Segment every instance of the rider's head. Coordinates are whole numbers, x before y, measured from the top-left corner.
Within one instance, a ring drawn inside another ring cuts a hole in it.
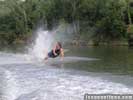
[[[62,46],[61,42],[57,42],[56,46],[58,47],[56,48],[60,48],[58,49],[62,48]]]

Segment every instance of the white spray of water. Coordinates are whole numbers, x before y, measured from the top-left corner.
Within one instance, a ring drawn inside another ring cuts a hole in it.
[[[41,60],[45,57],[46,57],[48,51],[51,49],[53,41],[54,41],[54,39],[51,32],[48,31],[43,29],[44,28],[39,28],[36,32],[36,36],[37,34],[36,39],[34,43],[32,48],[30,48],[29,53],[32,57],[37,59],[40,60]]]
[[[63,43],[67,41],[70,41],[71,37],[70,39],[70,35],[72,38],[72,34],[70,33],[73,33],[73,28],[71,24],[67,24],[61,23],[57,28],[51,31],[46,30],[41,27],[42,28],[40,28],[35,32],[36,34],[35,42],[33,43],[31,48],[29,50],[28,56],[26,56],[26,59],[32,61],[34,60],[41,61],[45,58],[48,52],[52,49],[52,45],[53,45],[55,41],[59,41]]]

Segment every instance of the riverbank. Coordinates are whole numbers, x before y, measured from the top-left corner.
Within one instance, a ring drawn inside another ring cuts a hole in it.
[[[128,41],[126,40],[113,41],[105,42],[107,41],[97,42],[91,40],[87,41],[81,40],[74,40],[70,41],[64,41],[66,42],[62,41],[63,43],[63,45],[74,46],[87,46],[85,47],[90,46],[129,46]],[[2,45],[1,43],[1,47],[20,47],[18,48],[23,47],[24,47],[33,43],[33,41],[31,42],[32,41],[16,40],[18,41],[14,41],[13,44]]]
[[[90,40],[86,41],[82,40],[73,40],[70,42],[65,43],[69,45],[82,46],[109,46],[107,45],[112,46],[128,46],[129,45],[127,40],[122,40],[108,41],[109,42],[105,41],[98,42]]]
[[[114,40],[107,40],[109,41],[100,40],[102,41],[94,40],[91,38],[86,37],[82,38],[78,37],[76,38],[75,36],[75,39],[65,40],[60,41],[65,45],[80,46],[109,46],[107,45],[112,46],[129,46],[127,38],[120,39]],[[13,37],[7,37],[3,34],[1,34],[0,41],[0,46],[2,47],[13,46],[11,45],[19,46],[19,47],[28,45],[33,43],[34,42],[34,38],[31,36],[34,34],[30,33],[29,34],[25,36],[21,36],[12,38]]]

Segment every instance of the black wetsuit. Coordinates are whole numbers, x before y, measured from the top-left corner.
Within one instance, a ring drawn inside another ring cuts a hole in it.
[[[57,55],[54,55],[54,53],[52,49],[48,54],[48,57],[53,58],[54,58],[60,55],[61,51],[61,49],[56,49],[55,52]]]

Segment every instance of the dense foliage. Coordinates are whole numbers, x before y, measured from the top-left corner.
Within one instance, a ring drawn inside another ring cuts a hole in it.
[[[127,32],[126,32],[128,24],[132,24],[133,11],[132,8],[133,4],[131,0],[23,0],[25,1],[19,0],[4,0],[0,1],[0,43],[3,44],[8,44],[13,43],[20,40],[25,40],[30,37],[32,32],[40,22],[46,24],[49,30],[58,25],[61,21],[65,21],[67,23],[71,23],[75,29],[74,33],[76,37],[80,38],[83,37],[82,39],[90,39],[90,38],[99,42],[99,41],[104,40],[111,40],[123,38],[127,38],[126,37]]]

